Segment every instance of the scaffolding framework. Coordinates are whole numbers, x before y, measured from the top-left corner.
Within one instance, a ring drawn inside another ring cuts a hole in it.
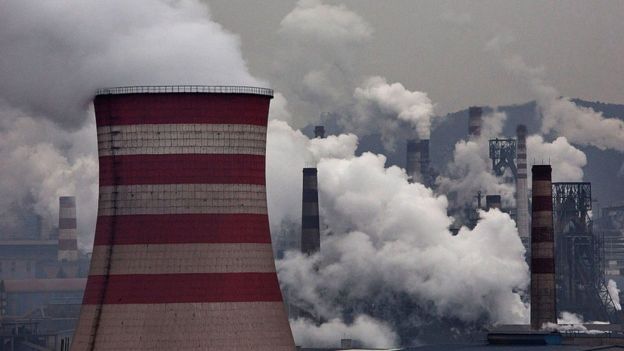
[[[608,292],[604,275],[604,262],[601,239],[593,232],[593,224],[590,216],[592,208],[591,184],[587,182],[552,183],[554,225],[555,235],[557,298],[557,310],[579,313],[587,320],[608,320],[614,322],[619,319],[614,303]]]
[[[517,170],[515,162],[516,158],[516,139],[499,139],[497,138],[489,140],[489,155],[492,162],[492,168],[495,175],[499,177],[504,175],[506,170],[510,169],[514,178],[517,178]]]

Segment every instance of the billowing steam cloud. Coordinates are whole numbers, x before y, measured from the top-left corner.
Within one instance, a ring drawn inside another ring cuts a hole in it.
[[[474,203],[475,197],[480,190],[485,195],[501,195],[504,207],[512,206],[515,202],[514,197],[515,186],[510,183],[506,183],[502,177],[496,177],[491,170],[489,154],[489,139],[501,136],[504,123],[507,117],[504,113],[494,112],[483,117],[481,136],[475,139],[459,141],[455,146],[453,160],[449,163],[447,172],[444,176],[440,176],[436,181],[439,187],[439,191],[444,194],[454,194],[453,206],[457,208]]]
[[[346,113],[353,108],[346,102],[351,100],[355,86],[359,84],[358,63],[357,57],[361,54],[361,50],[372,36],[374,30],[363,18],[343,5],[330,5],[317,0],[301,0],[290,13],[283,18],[280,24],[278,50],[272,76],[272,82],[279,91],[287,93],[286,97],[298,114],[292,117],[291,125],[298,128],[303,127],[318,120],[321,112],[335,112]]]
[[[613,149],[624,153],[624,121],[613,118],[605,118],[601,112],[597,112],[590,108],[578,106],[569,98],[563,96],[553,87],[544,82],[541,76],[541,70],[529,67],[518,55],[506,61],[507,66],[515,73],[525,79],[536,98],[539,110],[542,115],[542,133],[548,133],[552,132],[557,135],[564,136],[573,144],[594,146],[602,150],[607,149]]]
[[[318,0],[300,0],[295,8],[290,13],[285,16],[281,22],[281,30],[289,35],[304,36],[314,37],[321,41],[355,42],[367,40],[371,37],[373,31],[369,24],[364,21],[360,16],[349,10],[343,5],[337,5],[337,6],[325,4]]]
[[[77,215],[79,235],[79,247],[83,250],[90,250],[92,232],[96,214],[94,209],[97,202],[97,160],[94,156],[96,143],[93,137],[95,127],[91,122],[76,132],[66,132],[58,128],[50,121],[31,118],[14,109],[3,108],[0,123],[0,159],[2,163],[2,176],[0,180],[0,213],[0,226],[5,237],[24,237],[28,220],[23,216],[28,213],[35,213],[45,220],[49,226],[56,225],[58,220],[58,197],[66,195],[75,195],[77,200]]]
[[[583,168],[587,163],[586,155],[580,150],[569,143],[565,137],[560,137],[556,139],[551,143],[544,141],[543,137],[537,135],[527,136],[527,154],[530,159],[526,160],[531,164],[548,164],[552,165],[552,180],[555,182],[579,182],[583,180]],[[531,184],[531,173],[529,169],[528,175],[529,177],[528,183],[530,187]]]
[[[10,0],[3,2],[0,14],[0,45],[3,53],[0,62],[0,96],[12,105],[38,115],[43,115],[66,127],[77,128],[85,118],[85,112],[96,89],[104,87],[127,85],[199,84],[260,84],[248,72],[240,52],[238,37],[225,31],[220,25],[212,21],[207,6],[196,0],[173,1],[92,1],[86,2],[60,1],[50,2]]]
[[[363,18],[343,5],[330,5],[317,0],[303,0],[298,2],[295,8],[282,19],[279,32],[284,39],[273,76],[275,84],[299,113],[286,119],[292,126],[300,128],[317,121],[321,112],[331,112],[340,127],[360,135],[380,133],[387,149],[393,150],[397,138],[418,136],[428,139],[434,106],[426,93],[408,90],[400,83],[388,83],[385,78],[377,76],[369,77],[358,72],[358,56],[373,34],[373,29]]]
[[[93,234],[97,201],[97,162],[94,124],[84,122],[93,119],[92,114],[87,111],[96,88],[127,85],[202,84],[263,84],[250,75],[241,54],[239,39],[211,20],[208,7],[198,0],[166,1],[139,0],[130,2],[118,0],[81,2],[65,1],[50,2],[10,0],[0,4],[0,45],[2,52],[0,63],[0,114],[2,118],[0,160],[4,174],[0,183],[0,212],[7,214],[2,217],[3,226],[16,225],[16,214],[33,210],[51,223],[56,223],[58,195],[76,195],[81,248],[88,247]],[[62,130],[77,130],[73,134]]]
[[[455,193],[453,206],[459,207],[474,203],[474,198],[479,190],[484,194],[494,194],[501,195],[504,207],[513,206],[515,202],[515,183],[506,181],[501,177],[496,177],[491,170],[491,160],[489,156],[488,139],[500,137],[506,117],[503,113],[495,112],[483,117],[482,133],[479,138],[467,141],[461,140],[455,145],[453,160],[449,163],[447,173],[437,179],[440,192],[444,194]],[[551,164],[553,168],[553,181],[563,181],[574,182],[583,180],[583,168],[587,163],[586,155],[580,150],[571,145],[565,137],[559,137],[552,142],[547,142],[541,135],[532,135],[527,138],[527,153],[529,168],[528,177],[528,186],[531,187],[531,179],[530,164]]]
[[[518,237],[515,225],[509,216],[498,211],[482,212],[480,222],[473,231],[463,227],[457,236],[452,236],[448,229],[452,219],[446,216],[447,204],[445,196],[436,196],[421,184],[409,184],[404,170],[396,167],[385,168],[385,156],[366,153],[358,157],[346,151],[354,149],[353,136],[309,140],[282,122],[273,121],[270,128],[269,143],[280,140],[268,149],[267,169],[288,173],[293,160],[304,160],[308,156],[317,155],[321,212],[328,234],[323,237],[320,255],[308,257],[293,251],[277,263],[280,280],[294,304],[310,312],[318,318],[354,329],[365,318],[373,318],[373,325],[387,337],[379,340],[395,340],[394,332],[401,337],[445,318],[461,323],[494,322],[526,322],[527,310],[519,294],[528,284],[528,269],[523,258],[524,249]],[[297,174],[288,194],[274,193],[272,189],[280,184],[268,184],[269,208],[301,208],[295,202],[300,201],[301,177]],[[297,341],[306,340],[322,346],[322,342],[314,338],[328,327],[322,325],[317,327],[301,319],[294,322]],[[335,144],[330,148],[345,150],[337,157],[320,150],[330,150],[323,143]],[[287,216],[282,213],[271,212],[271,223]],[[300,216],[298,209],[291,216]],[[484,271],[483,266],[496,268]]]
[[[425,92],[413,91],[409,91],[400,83],[388,84],[384,78],[380,77],[370,77],[365,82],[362,87],[356,87],[354,97],[365,105],[371,104],[377,107],[383,114],[397,116],[399,120],[404,121],[408,123],[417,130],[418,136],[422,139],[428,139],[430,135],[431,121],[434,115],[433,104]],[[370,116],[366,116],[368,121],[357,121],[360,122],[369,122],[364,125],[375,125],[374,120],[380,120],[380,116]]]

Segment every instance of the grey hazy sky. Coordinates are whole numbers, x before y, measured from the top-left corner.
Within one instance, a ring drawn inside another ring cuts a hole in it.
[[[402,82],[408,89],[426,91],[438,106],[438,112],[450,112],[474,104],[499,105],[526,101],[533,98],[521,81],[513,76],[503,67],[500,56],[485,49],[487,43],[497,37],[506,43],[505,55],[521,55],[530,66],[543,67],[545,80],[559,90],[562,95],[624,104],[624,1],[502,1],[498,0],[480,1],[346,0],[342,1],[324,1],[329,4],[343,4],[364,18],[374,29],[373,37],[363,47],[360,65],[361,74],[385,76],[389,82]],[[209,0],[214,19],[228,29],[241,36],[243,54],[254,75],[271,80],[271,67],[278,54],[280,21],[296,6],[296,1]]]

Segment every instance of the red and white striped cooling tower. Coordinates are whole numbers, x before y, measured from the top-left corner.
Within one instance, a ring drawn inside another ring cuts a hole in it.
[[[246,87],[172,86],[115,88],[99,91],[94,101],[97,125],[100,173],[98,216],[92,261],[79,322],[71,350],[295,350],[277,278],[271,246],[265,190],[265,149],[267,116],[272,90]]]

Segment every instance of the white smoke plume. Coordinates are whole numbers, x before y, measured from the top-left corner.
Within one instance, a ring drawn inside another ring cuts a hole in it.
[[[353,155],[355,136],[338,136],[335,140],[317,139],[309,140],[282,122],[274,121],[270,124],[267,169],[285,170],[292,159],[302,165],[307,156],[317,161],[322,224],[329,228],[323,237],[320,254],[309,257],[292,250],[277,265],[280,281],[295,305],[326,321],[353,321],[360,317],[371,317],[386,324],[392,333],[382,332],[391,341],[395,332],[401,338],[409,327],[413,330],[446,318],[464,323],[521,323],[527,320],[527,309],[520,296],[528,284],[528,268],[524,260],[524,249],[518,237],[515,224],[508,215],[496,210],[480,213],[481,219],[473,231],[463,227],[456,237],[448,231],[452,220],[446,215],[447,203],[445,196],[436,196],[420,183],[409,184],[404,170],[394,166],[385,168],[385,156],[368,153],[358,156]],[[301,168],[293,175],[283,175],[295,179],[291,182],[268,184],[269,208],[282,211],[270,210],[272,226],[292,208],[291,216],[300,216]],[[348,144],[337,156],[318,151],[324,143]],[[297,338],[306,338],[325,328],[322,324],[317,327],[294,328]],[[281,194],[272,192],[278,186],[286,190]],[[495,267],[484,271],[483,266]],[[297,335],[305,329],[305,336]]]
[[[586,155],[580,150],[571,145],[565,137],[559,137],[552,142],[546,142],[542,136],[536,135],[527,136],[527,160],[529,164],[550,164],[552,167],[552,178],[553,182],[579,182],[583,180],[583,168],[587,163]],[[529,188],[531,185],[531,173],[529,168],[528,177]]]
[[[296,344],[300,345],[331,348],[332,347],[340,347],[340,341],[345,338],[352,339],[368,347],[377,348],[386,348],[393,347],[398,345],[398,336],[386,324],[376,320],[367,316],[359,316],[349,325],[338,319],[333,319],[320,325],[316,325],[305,319],[298,319],[291,321],[291,328],[295,337]]]
[[[64,0],[51,2],[8,0],[0,3],[0,45],[2,52],[0,63],[0,115],[2,119],[0,161],[2,172],[0,187],[0,210],[5,224],[15,219],[14,213],[33,211],[56,224],[59,195],[77,195],[80,249],[88,248],[92,239],[97,205],[97,175],[96,135],[90,103],[97,88],[129,85],[218,84],[265,85],[250,75],[241,54],[239,38],[211,20],[209,8],[199,0],[161,1],[138,0],[129,2],[119,0],[79,2]]]
[[[0,160],[2,160],[2,177],[0,177],[0,206],[0,225],[6,235],[16,238],[23,237],[25,228],[17,219],[21,212],[34,212],[50,225],[58,225],[59,197],[67,195],[76,196],[79,248],[84,251],[90,250],[96,214],[98,173],[94,122],[87,124],[76,132],[66,132],[47,120],[30,118],[16,109],[4,108],[1,113],[0,126]]]
[[[369,24],[358,15],[350,10],[344,5],[328,5],[319,0],[300,0],[294,9],[282,19],[280,30],[289,35],[306,36],[313,37],[320,41],[355,42],[367,40],[371,37],[373,31]]]
[[[300,128],[319,121],[320,113],[329,112],[341,128],[362,135],[381,133],[385,148],[393,151],[397,138],[418,136],[428,139],[434,106],[426,93],[408,90],[400,83],[388,83],[384,77],[364,75],[358,66],[363,49],[373,35],[373,27],[360,16],[343,5],[330,5],[318,0],[301,0],[290,13],[281,20],[279,32],[283,39],[275,66],[272,80],[298,113],[287,120],[293,127]]]
[[[239,38],[223,29],[219,24],[212,21],[208,7],[197,0],[169,1],[157,1],[139,0],[130,2],[121,0],[77,2],[67,0],[51,2],[8,0],[0,4],[0,44],[2,48],[0,96],[12,105],[34,114],[46,116],[69,128],[77,128],[85,119],[85,112],[96,89],[106,87],[128,85],[204,84],[210,85],[227,84],[257,85],[262,83],[250,76],[241,54]]]
[[[376,115],[369,113],[358,114],[354,123],[361,125],[365,125],[369,128],[383,122],[381,126],[383,132],[396,134],[398,130],[399,126],[390,131],[383,131],[384,125],[390,124],[381,118],[384,115],[391,115],[393,119],[397,119],[406,122],[417,130],[418,136],[422,139],[429,139],[431,126],[431,120],[434,116],[434,105],[425,92],[414,91],[410,91],[404,87],[401,83],[396,83],[388,84],[385,78],[375,76],[367,79],[362,86],[355,89],[354,97],[365,107],[372,105],[377,108],[376,110],[382,113],[382,116]]]
[[[373,35],[373,27],[360,16],[343,5],[334,5],[315,0],[300,0],[293,10],[282,19],[279,30],[280,40],[271,78],[277,89],[283,92],[290,103],[294,106],[293,110],[299,112],[291,121],[292,126],[299,128],[318,121],[321,112],[336,112],[345,113],[352,108],[344,102],[351,99],[355,86],[359,83],[358,64],[358,56],[363,54],[362,49]]]
[[[309,139],[298,130],[293,130],[286,122],[277,120],[270,120],[268,125],[266,178],[267,182],[267,192],[269,196],[268,207],[272,232],[277,233],[283,221],[300,221],[301,209],[302,167],[314,167],[319,160],[325,157],[348,158],[353,156],[357,147],[357,137],[352,134],[344,134],[337,136],[329,136],[323,139]]]
[[[504,113],[494,112],[483,117],[481,136],[470,140],[460,140],[455,146],[452,160],[449,164],[446,174],[436,180],[439,192],[444,194],[455,193],[453,207],[459,207],[475,203],[475,197],[480,190],[483,195],[500,195],[504,207],[513,206],[514,202],[515,185],[511,183],[506,183],[502,177],[498,177],[493,174],[489,154],[489,139],[501,137],[502,129],[507,117]]]
[[[561,96],[555,87],[547,84],[542,77],[543,70],[529,67],[520,56],[515,56],[505,61],[508,68],[513,72],[525,79],[536,99],[539,111],[542,115],[542,132],[546,134],[551,132],[557,135],[566,137],[573,144],[593,146],[601,150],[610,149],[624,152],[624,120],[604,117],[602,113],[589,108],[576,105],[570,98]]]

